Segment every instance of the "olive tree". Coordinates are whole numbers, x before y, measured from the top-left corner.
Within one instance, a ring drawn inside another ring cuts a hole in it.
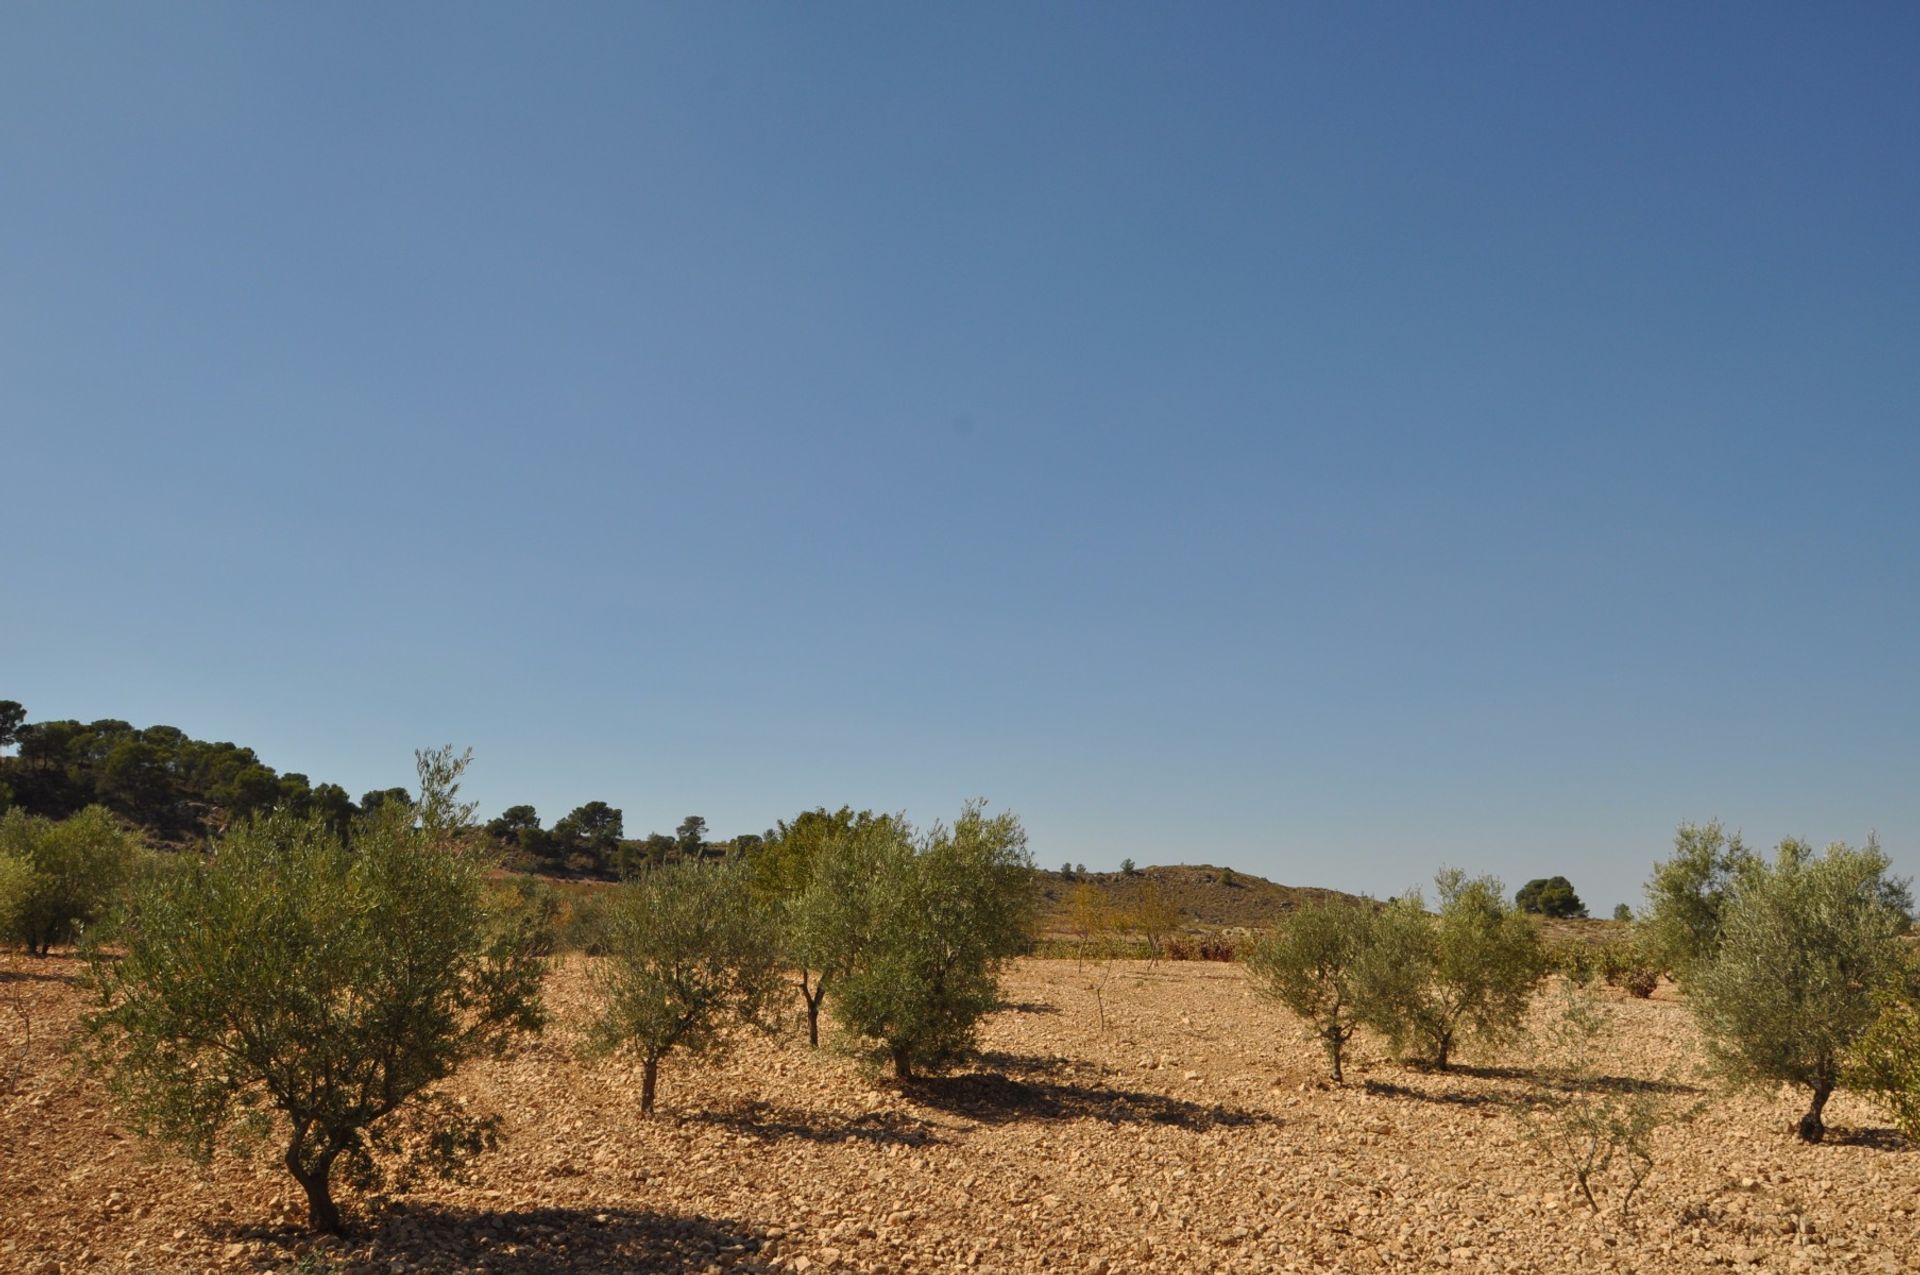
[[[1682,824],[1675,835],[1673,856],[1657,865],[1646,887],[1647,905],[1639,921],[1639,945],[1655,966],[1671,973],[1685,986],[1695,969],[1711,958],[1719,940],[1723,911],[1740,877],[1760,866],[1760,860],[1747,849],[1738,833],[1728,835],[1717,821],[1701,825]]]
[[[921,838],[897,820],[841,860],[831,879],[839,898],[832,922],[843,970],[830,1001],[838,1020],[853,1036],[873,1042],[877,1053],[891,1060],[896,1078],[910,1079],[919,1071],[947,1066],[972,1050],[978,1021],[999,1003],[998,970],[1029,941],[1035,905],[1034,868],[1021,824],[1011,812],[988,817],[981,802],[969,802],[951,828],[939,824]]]
[[[355,825],[350,849],[323,815],[266,814],[229,829],[204,860],[182,860],[149,876],[128,902],[119,957],[97,947],[88,953],[98,1006],[85,1021],[86,1052],[137,1129],[205,1161],[229,1134],[241,1147],[278,1131],[286,1167],[305,1193],[312,1228],[337,1233],[343,1222],[332,1189],[337,1164],[373,1172],[376,1143],[396,1124],[421,1134],[450,1158],[486,1144],[491,1127],[438,1100],[432,1088],[469,1059],[502,1051],[516,1034],[540,1026],[538,937],[504,923],[490,910],[486,860],[469,834],[471,808],[454,801],[465,759],[445,749],[419,754],[420,801],[386,801]]]
[[[778,985],[778,967],[771,918],[753,897],[743,865],[688,861],[656,869],[621,887],[607,921],[606,958],[599,975],[604,1006],[590,1036],[599,1051],[632,1050],[642,1062],[641,1113],[653,1112],[659,1063],[673,1050],[696,1055],[717,1055],[728,1045],[727,1025],[734,1020],[756,1021]]]
[[[1506,904],[1503,885],[1490,875],[1472,878],[1451,867],[1437,874],[1439,913],[1430,915],[1418,890],[1389,903],[1375,920],[1373,938],[1358,963],[1355,979],[1357,1018],[1387,1036],[1396,1055],[1416,1054],[1444,1070],[1463,1034],[1491,1044],[1518,1034],[1534,992],[1546,970],[1546,957],[1536,929],[1518,911]]]
[[[1374,907],[1366,903],[1330,900],[1308,903],[1296,909],[1255,944],[1247,963],[1257,989],[1308,1022],[1326,1050],[1335,1083],[1343,1081],[1343,1049],[1357,1029],[1355,1007],[1357,970],[1373,941],[1376,927]]]
[[[1819,856],[1800,840],[1782,841],[1773,864],[1756,864],[1737,874],[1717,918],[1717,940],[1711,954],[1693,964],[1688,997],[1719,1070],[1736,1082],[1795,1085],[1811,1092],[1810,1106],[1794,1127],[1802,1141],[1819,1142],[1824,1136],[1823,1108],[1842,1080],[1847,1053],[1876,1021],[1882,996],[1902,977],[1901,937],[1910,926],[1911,898],[1904,882],[1887,877],[1889,862],[1871,837],[1863,849],[1836,843]]]
[[[0,818],[0,854],[25,866],[24,874],[16,872],[9,923],[0,936],[23,944],[34,955],[46,955],[54,945],[71,941],[85,926],[103,917],[135,871],[140,855],[139,840],[102,806],[91,806],[59,822],[12,809]]]
[[[843,931],[847,916],[838,896],[847,866],[870,860],[873,851],[859,843],[867,838],[889,839],[896,817],[843,807],[831,813],[823,807],[803,813],[771,830],[750,861],[755,893],[770,906],[776,918],[782,961],[794,972],[806,1013],[809,1047],[819,1046],[819,1014],[829,986],[842,969],[854,946]]]

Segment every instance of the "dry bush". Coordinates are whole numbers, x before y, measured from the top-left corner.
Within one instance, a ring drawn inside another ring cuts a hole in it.
[[[1168,960],[1183,961],[1207,961],[1230,962],[1236,960],[1236,944],[1230,939],[1218,936],[1204,936],[1192,938],[1182,936],[1168,939],[1165,944],[1165,954]]]

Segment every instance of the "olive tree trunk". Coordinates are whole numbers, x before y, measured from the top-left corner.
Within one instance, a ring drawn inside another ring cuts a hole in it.
[[[1824,1081],[1814,1086],[1812,1102],[1808,1111],[1797,1123],[1796,1132],[1800,1140],[1809,1143],[1818,1143],[1823,1140],[1825,1131],[1823,1111],[1834,1089],[1833,1082]]]

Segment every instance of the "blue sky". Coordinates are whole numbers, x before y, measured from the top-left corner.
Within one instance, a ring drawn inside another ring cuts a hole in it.
[[[482,807],[614,802],[636,836],[699,812],[724,836],[822,802],[950,815],[972,794],[1022,813],[1042,862],[1222,861],[1288,881],[1394,893],[1452,862],[1508,881],[1565,872],[1597,909],[1631,898],[1679,821],[1720,817],[1759,841],[1881,837],[1902,872],[1919,871],[1920,383],[1920,12],[1907,5],[1797,6],[443,6],[13,6],[0,21],[0,687],[38,718],[115,716],[254,745],[269,763],[361,790],[407,780],[414,746],[470,743]]]

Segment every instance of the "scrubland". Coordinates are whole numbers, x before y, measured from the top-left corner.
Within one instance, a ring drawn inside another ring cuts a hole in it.
[[[1435,1073],[1395,1064],[1364,1034],[1354,1045],[1345,1086],[1328,1085],[1324,1057],[1296,1019],[1255,995],[1242,967],[1215,963],[1018,961],[1005,978],[1006,1005],[984,1023],[981,1058],[956,1074],[899,1085],[831,1049],[808,1050],[802,1028],[749,1038],[721,1064],[674,1060],[663,1069],[657,1114],[638,1114],[638,1066],[583,1057],[579,1044],[594,1005],[585,956],[558,961],[547,982],[554,1025],[503,1060],[470,1065],[449,1086],[457,1099],[503,1116],[505,1140],[459,1183],[428,1179],[388,1199],[353,1199],[355,1228],[344,1240],[310,1236],[292,1183],[269,1149],[200,1166],[157,1155],[119,1126],[97,1081],[76,1069],[62,1047],[87,1004],[77,960],[0,955],[0,1047],[13,1062],[0,1087],[0,1270],[26,1273],[598,1271],[1475,1271],[1920,1270],[1920,1156],[1874,1108],[1843,1092],[1829,1110],[1829,1141],[1808,1146],[1790,1136],[1801,1095],[1721,1091],[1702,1075],[1692,1020],[1667,987],[1647,1001],[1606,993],[1617,1027],[1594,1085],[1649,1086],[1697,1114],[1658,1131],[1654,1171],[1627,1215],[1590,1209],[1515,1112],[1534,1068],[1525,1046]]]

